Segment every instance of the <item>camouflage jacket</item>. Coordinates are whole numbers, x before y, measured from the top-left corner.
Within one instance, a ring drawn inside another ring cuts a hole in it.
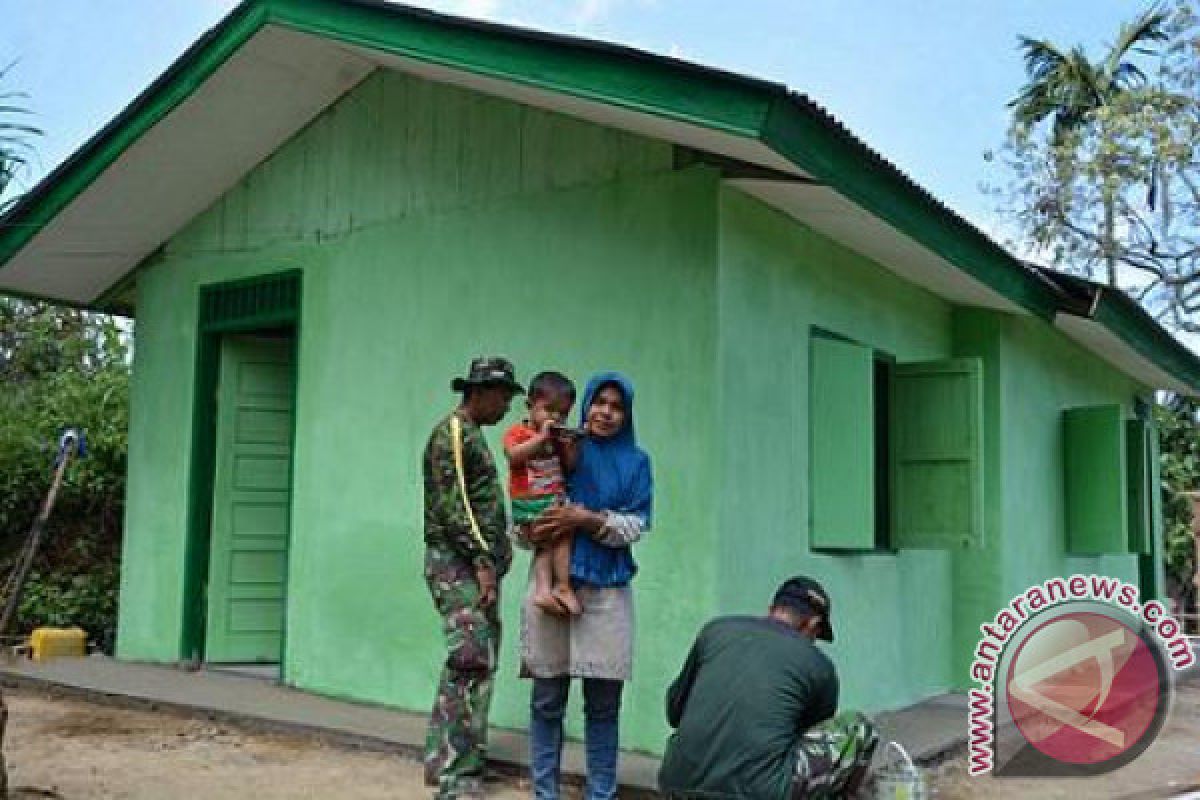
[[[508,571],[512,559],[503,494],[494,460],[480,427],[454,411],[434,427],[425,450],[423,464],[424,486],[424,533],[426,544],[453,553],[472,565],[491,564],[501,575]],[[471,501],[465,505],[455,461],[452,422],[457,417],[460,423],[462,456],[466,493]]]

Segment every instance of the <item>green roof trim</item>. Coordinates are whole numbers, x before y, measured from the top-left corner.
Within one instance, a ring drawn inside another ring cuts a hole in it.
[[[1050,321],[1058,307],[1055,295],[1046,285],[1036,279],[1004,249],[931,196],[857,138],[806,97],[794,93],[775,102],[762,138],[770,147],[826,184],[1024,309]]]
[[[260,0],[269,10],[269,21],[292,29],[399,56],[659,116],[749,138],[756,138],[765,120],[772,96],[786,91],[786,87],[651,54],[618,45],[452,17],[425,10],[366,0]]]
[[[932,196],[853,135],[816,104],[784,86],[617,45],[463,19],[376,0],[246,0],[191,47],[117,117],[49,175],[0,220],[0,273],[4,265],[143,135],[185,100],[265,25],[270,24],[372,50],[685,123],[759,142],[1023,309],[1047,320],[1070,307],[1070,299]],[[1195,389],[1200,390],[1200,360],[1128,299],[1106,291],[1094,317],[1146,358]],[[99,296],[110,302],[128,286],[128,274]]]
[[[1200,388],[1200,360],[1141,306],[1124,292],[1101,283],[1034,264],[1027,264],[1029,268],[1041,276],[1060,296],[1060,312],[1098,322],[1119,338],[1137,353],[1190,387]]]
[[[1142,356],[1193,389],[1200,390],[1200,361],[1194,353],[1167,331],[1135,301],[1123,292],[1105,287],[1100,290],[1101,294],[1092,317],[1111,331]]]
[[[253,1],[240,6],[187,50],[184,55],[105,127],[22,198],[0,221],[0,271],[11,258],[145,133],[188,97],[265,23],[266,11]]]

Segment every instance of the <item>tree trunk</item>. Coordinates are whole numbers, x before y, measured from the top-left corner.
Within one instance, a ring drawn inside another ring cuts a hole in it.
[[[1117,287],[1116,249],[1115,238],[1115,199],[1110,190],[1106,189],[1103,196],[1104,213],[1103,228],[1103,253],[1106,266],[1107,278],[1107,284],[1112,287]]]

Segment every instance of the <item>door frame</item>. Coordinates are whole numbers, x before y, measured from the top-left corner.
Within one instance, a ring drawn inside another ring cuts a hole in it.
[[[294,485],[296,416],[298,412],[299,365],[301,332],[302,271],[288,270],[238,280],[202,285],[198,290],[191,446],[185,540],[182,619],[179,653],[180,661],[200,664],[206,659],[207,600],[216,460],[217,396],[222,335],[230,334],[251,334],[270,330],[291,329],[296,374],[293,382],[292,459],[288,484]],[[284,616],[279,666],[281,682],[286,676],[287,628],[292,532],[290,521],[293,517],[295,495],[292,491],[287,540]]]

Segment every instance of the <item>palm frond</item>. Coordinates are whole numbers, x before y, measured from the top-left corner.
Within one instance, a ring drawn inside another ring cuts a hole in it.
[[[1116,70],[1112,73],[1110,83],[1113,88],[1123,91],[1128,91],[1145,87],[1148,82],[1147,75],[1136,65],[1129,62],[1123,62],[1117,66]]]
[[[1014,119],[1023,126],[1030,127],[1039,123],[1055,111],[1057,100],[1056,86],[1067,57],[1049,41],[1020,36],[1018,46],[1022,53],[1028,80],[1018,93],[1007,105],[1014,113]]]
[[[1108,79],[1108,84],[1118,86],[1116,79],[1126,57],[1130,51],[1148,55],[1156,52],[1149,44],[1160,44],[1168,41],[1170,37],[1167,25],[1169,17],[1167,13],[1153,7],[1131,22],[1123,24],[1102,66],[1104,76]]]
[[[1103,97],[1097,70],[1080,47],[1065,52],[1048,41],[1019,36],[1019,45],[1023,52],[1028,80],[1008,106],[1012,109],[1015,123],[1028,129],[1051,118],[1054,141],[1061,143],[1069,132],[1082,123],[1087,113],[1102,104]]]
[[[1041,80],[1058,70],[1066,57],[1054,44],[1046,40],[1036,39],[1025,36],[1018,36],[1018,49],[1022,51],[1027,75],[1031,81]]]
[[[43,134],[41,129],[26,121],[32,113],[22,102],[27,96],[24,92],[9,89],[0,92],[0,195],[13,186],[23,172],[28,169],[34,149],[30,140]],[[0,68],[0,81],[5,80],[16,61]],[[13,198],[7,198],[1,207],[9,205]]]
[[[24,134],[34,136],[39,136],[43,134],[42,130],[34,126],[10,123],[0,120],[0,131],[13,131]]]

